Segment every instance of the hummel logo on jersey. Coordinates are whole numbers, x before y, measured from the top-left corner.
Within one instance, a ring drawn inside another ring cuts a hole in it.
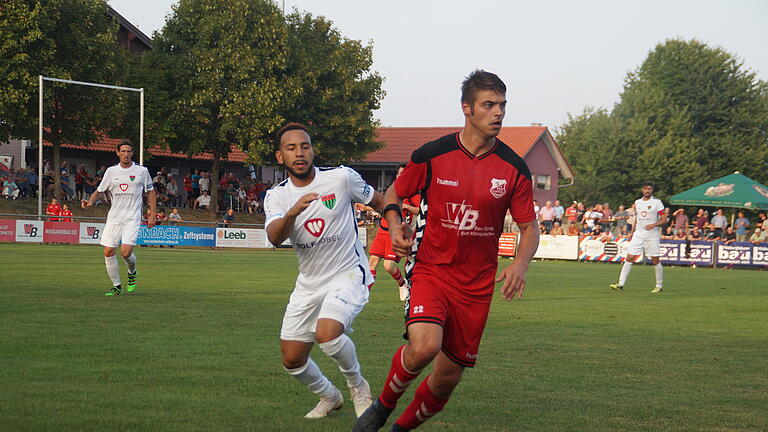
[[[119,185],[120,189],[124,192],[127,191],[128,187],[128,184],[122,183]]]
[[[460,185],[459,184],[458,180],[448,180],[442,179],[438,177],[437,180],[437,184],[448,186],[458,187]]]
[[[446,203],[448,219],[445,221],[457,226],[459,230],[471,230],[475,228],[479,217],[479,211],[473,210],[471,205],[468,205],[463,202],[460,204],[448,202],[450,203]]]
[[[314,218],[316,219],[311,219],[305,222],[304,225],[305,229],[311,234],[316,237],[320,237],[324,229],[325,223],[324,219],[318,218]]]
[[[490,192],[494,197],[498,199],[502,197],[506,192],[507,179],[501,179],[491,178],[491,185]]]

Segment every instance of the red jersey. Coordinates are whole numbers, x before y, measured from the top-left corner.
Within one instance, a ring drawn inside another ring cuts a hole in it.
[[[498,259],[498,240],[502,231],[505,215],[508,209],[515,222],[524,223],[535,220],[533,204],[531,175],[525,162],[509,147],[498,139],[490,151],[477,157],[464,148],[459,139],[459,132],[426,144],[413,152],[411,160],[395,182],[395,191],[400,198],[421,194],[420,212],[418,216],[414,249],[406,269],[409,275],[424,273],[437,277],[447,282],[446,286],[474,296],[490,296],[493,292]]]
[[[192,192],[193,190],[191,177],[188,176],[183,179],[184,190],[187,192]]]
[[[571,222],[575,222],[579,213],[575,207],[568,207],[565,211],[565,215],[568,221]]]
[[[71,222],[72,221],[71,216],[73,216],[73,213],[70,211],[72,210],[63,210],[60,212],[60,216],[70,216],[70,218],[61,218],[61,221],[67,222]]]
[[[46,208],[46,214],[56,216],[60,215],[61,212],[61,208],[59,204],[49,204]],[[51,216],[50,221],[58,221],[61,220],[57,217],[52,217]]]

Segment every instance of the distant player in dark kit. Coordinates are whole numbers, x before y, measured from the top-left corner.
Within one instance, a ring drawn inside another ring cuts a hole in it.
[[[353,431],[376,431],[383,426],[405,390],[429,364],[433,362],[433,372],[421,382],[411,403],[392,426],[392,431],[405,431],[414,429],[442,410],[461,378],[464,368],[475,365],[496,281],[504,281],[500,291],[507,301],[523,295],[528,265],[538,246],[539,232],[533,207],[531,175],[523,159],[496,137],[500,132],[506,104],[506,86],[495,74],[476,70],[463,82],[461,104],[466,123],[462,130],[426,144],[413,152],[410,162],[385,195],[387,204],[384,214],[389,223],[393,250],[401,256],[410,255],[405,271],[411,285],[410,296],[405,305],[407,344],[396,349],[382,393],[356,422]],[[498,262],[498,243],[507,210],[520,228],[521,236],[515,260],[495,279]],[[401,221],[400,200],[421,193],[421,202],[414,239],[408,225]]]

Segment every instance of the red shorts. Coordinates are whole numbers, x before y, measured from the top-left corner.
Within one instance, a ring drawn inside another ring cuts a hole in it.
[[[399,262],[401,258],[395,254],[392,249],[391,239],[388,231],[382,230],[380,227],[370,247],[369,254],[388,260]]]
[[[486,323],[491,302],[491,297],[483,298],[478,298],[460,294],[455,290],[447,288],[445,282],[439,278],[425,274],[417,274],[412,276],[411,281],[410,298],[405,302],[406,315],[405,313],[406,328],[413,323],[421,322],[438,324],[443,327],[442,351],[454,362],[464,367],[474,367],[478,356],[478,350],[480,342]]]

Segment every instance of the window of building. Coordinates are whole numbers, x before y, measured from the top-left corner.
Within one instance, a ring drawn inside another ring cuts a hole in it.
[[[549,175],[543,175],[539,174],[535,176],[536,182],[536,189],[541,190],[550,190],[551,186],[551,176]]]

